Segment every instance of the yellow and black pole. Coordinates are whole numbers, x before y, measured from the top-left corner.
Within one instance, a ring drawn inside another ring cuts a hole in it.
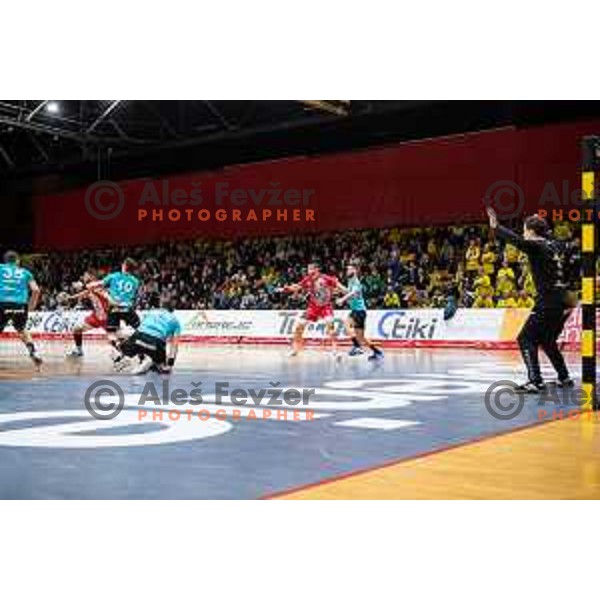
[[[588,203],[592,209],[593,219],[582,220],[582,290],[581,299],[582,321],[581,351],[582,363],[582,388],[585,395],[585,408],[589,409],[598,410],[600,406],[597,396],[596,367],[596,265],[598,241],[598,223],[597,190],[600,179],[600,136],[590,136],[583,138],[582,182],[582,190],[584,203]]]

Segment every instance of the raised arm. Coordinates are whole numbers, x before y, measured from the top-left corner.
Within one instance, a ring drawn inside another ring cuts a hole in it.
[[[527,251],[538,246],[536,242],[530,240],[526,240],[520,235],[510,229],[499,224],[495,211],[491,208],[487,208],[487,213],[488,215],[490,228],[494,230],[500,238],[508,241],[521,250]]]
[[[81,291],[71,295],[67,297],[69,301],[82,299],[83,298],[89,295],[89,289],[85,289]]]
[[[360,294],[357,290],[350,290],[339,283],[337,289],[341,291],[345,294],[336,300],[336,304],[340,306],[344,304],[351,298]]]
[[[339,280],[337,280],[336,287],[336,291],[338,291],[349,296],[351,296],[355,294],[355,292],[350,292],[348,288],[342,284]]]
[[[296,283],[294,284],[289,284],[276,288],[276,291],[292,293],[297,292],[302,290],[302,287],[300,283]]]
[[[96,280],[98,281],[93,281],[87,284],[87,289],[93,289],[104,288],[106,287],[103,280]]]

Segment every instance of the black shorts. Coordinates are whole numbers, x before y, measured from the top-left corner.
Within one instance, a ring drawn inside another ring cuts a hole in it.
[[[124,355],[129,357],[140,356],[147,356],[151,358],[155,364],[165,364],[167,359],[166,356],[166,342],[159,338],[140,332],[136,332],[121,345],[121,351]]]
[[[536,303],[521,330],[519,338],[524,339],[537,345],[554,344],[562,332],[571,310],[565,304],[556,302],[548,304]]]
[[[349,315],[353,322],[354,326],[358,329],[364,330],[365,329],[367,313],[365,310],[352,310]]]
[[[28,304],[9,303],[3,302],[0,305],[0,332],[2,332],[7,325],[12,322],[12,324],[16,331],[20,333],[24,331],[26,327],[28,318]]]
[[[134,329],[138,328],[140,324],[140,319],[134,309],[124,310],[116,309],[108,313],[106,329],[107,332],[114,332],[121,328],[121,322],[123,322]]]

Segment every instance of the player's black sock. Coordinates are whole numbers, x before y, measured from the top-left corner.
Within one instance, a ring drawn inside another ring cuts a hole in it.
[[[81,332],[76,332],[72,335],[74,336],[74,341],[77,349],[81,350],[83,341],[83,333]]]
[[[30,355],[34,355],[36,351],[35,348],[35,346],[33,342],[27,342],[26,344],[26,348],[27,348]]]
[[[382,354],[382,352],[378,347],[373,344],[368,344],[369,348],[377,355]]]
[[[361,346],[356,336],[355,336],[351,338],[352,343],[355,348],[360,348]]]

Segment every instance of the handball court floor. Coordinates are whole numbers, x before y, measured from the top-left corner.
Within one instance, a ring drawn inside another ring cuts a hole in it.
[[[523,377],[517,352],[446,349],[389,349],[383,362],[372,364],[366,356],[334,358],[320,348],[308,348],[303,355],[290,359],[284,346],[182,345],[176,369],[170,376],[113,374],[107,345],[101,342],[88,342],[83,360],[64,359],[66,346],[61,342],[40,342],[47,363],[36,373],[17,342],[2,340],[0,355],[0,499],[205,499],[308,498],[312,499],[475,498],[600,498],[600,423],[588,416],[558,420],[554,416],[571,408],[562,397],[541,407],[535,397],[525,395],[522,411],[511,419],[496,419],[488,412],[483,398],[490,385],[501,380],[521,381]],[[124,409],[111,420],[94,420],[85,407],[86,390],[100,381],[123,391]],[[139,402],[142,392],[162,394],[166,391],[201,389],[202,405],[170,406]],[[245,406],[234,406],[227,395],[217,404],[217,384],[232,389],[268,390],[259,406],[249,399]],[[272,405],[289,389],[315,390],[307,405]],[[574,353],[568,359],[578,377],[577,357]]]

